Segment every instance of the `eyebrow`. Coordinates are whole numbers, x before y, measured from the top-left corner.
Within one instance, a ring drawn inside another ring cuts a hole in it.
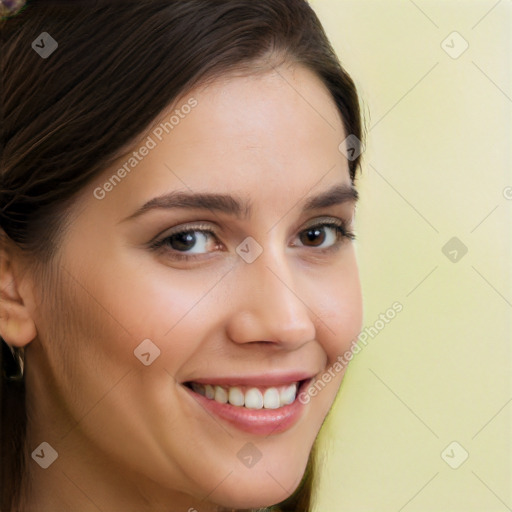
[[[147,212],[159,209],[198,209],[215,211],[234,216],[240,219],[248,219],[252,213],[252,203],[243,201],[239,197],[227,194],[207,193],[196,193],[175,191],[168,194],[151,199],[136,211],[121,222],[124,222],[139,217]],[[303,212],[307,212],[338,205],[357,202],[359,196],[357,190],[351,185],[340,184],[334,186],[315,196],[308,198],[303,207]]]

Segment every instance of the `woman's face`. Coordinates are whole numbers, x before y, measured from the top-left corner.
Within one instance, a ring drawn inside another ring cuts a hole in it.
[[[301,67],[283,68],[257,76],[224,78],[190,92],[160,118],[129,154],[121,158],[84,190],[74,208],[55,263],[59,284],[40,293],[46,297],[34,312],[39,337],[27,347],[29,402],[40,439],[49,442],[59,454],[58,464],[102,510],[112,498],[95,479],[127,487],[116,499],[132,504],[138,495],[149,502],[171,502],[203,511],[212,503],[235,507],[265,506],[285,499],[300,482],[314,441],[339,388],[343,372],[332,369],[337,357],[343,354],[360,332],[362,317],[360,286],[353,243],[336,224],[350,230],[355,208],[347,160],[337,147],[347,137],[332,98],[316,76]],[[330,369],[331,381],[305,404],[295,398],[295,384],[304,392],[310,379],[320,378]]]

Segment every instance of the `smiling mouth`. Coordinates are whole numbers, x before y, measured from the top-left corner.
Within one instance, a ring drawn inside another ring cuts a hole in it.
[[[307,380],[303,380],[282,386],[271,386],[267,387],[259,386],[232,386],[209,384],[205,384],[194,382],[187,382],[183,384],[194,392],[210,400],[223,404],[227,404],[244,409],[279,409],[291,404],[296,400],[298,391]]]

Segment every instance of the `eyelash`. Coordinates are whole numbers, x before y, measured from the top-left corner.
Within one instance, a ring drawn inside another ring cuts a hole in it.
[[[149,248],[154,251],[164,251],[167,253],[175,253],[170,257],[177,261],[191,261],[199,258],[204,257],[204,253],[190,255],[185,252],[179,251],[175,249],[165,247],[170,239],[177,235],[182,235],[192,233],[198,233],[207,234],[217,238],[216,234],[213,232],[209,226],[201,225],[196,225],[184,229],[180,229],[173,232],[162,238],[149,243]],[[346,221],[338,219],[311,225],[299,232],[299,234],[319,228],[332,228],[336,233],[337,241],[327,248],[317,250],[325,254],[336,251],[343,243],[349,240],[355,240],[357,235],[348,229]],[[308,247],[314,250],[315,247]]]

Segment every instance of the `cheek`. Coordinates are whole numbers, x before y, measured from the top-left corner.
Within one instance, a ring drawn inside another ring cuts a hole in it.
[[[133,352],[144,340],[149,339],[163,353],[172,352],[171,362],[167,356],[160,358],[159,364],[165,359],[170,371],[174,371],[196,351],[202,338],[201,333],[218,318],[218,305],[212,303],[207,291],[214,288],[220,277],[214,272],[191,275],[193,272],[177,272],[164,267],[156,271],[150,267],[145,268],[119,264],[103,271],[90,291],[94,298],[93,302],[101,304],[104,310],[95,322],[102,327],[97,333],[104,346],[100,349],[112,352],[117,351],[119,356],[128,358],[122,362],[132,365],[140,364],[135,358]]]
[[[326,279],[316,299],[314,310],[320,319],[319,327],[325,335],[319,338],[331,364],[339,356],[350,348],[352,342],[357,339],[362,327],[363,313],[362,296],[358,270],[354,259],[352,264],[346,266],[343,270],[336,274],[337,278]]]

